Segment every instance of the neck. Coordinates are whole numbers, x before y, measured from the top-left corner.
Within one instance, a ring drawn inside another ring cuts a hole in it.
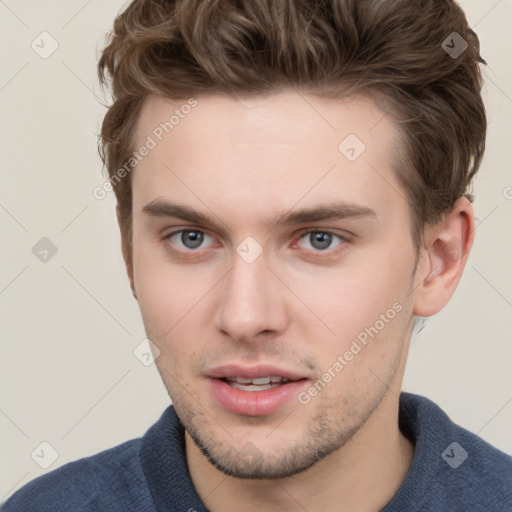
[[[258,480],[240,479],[225,475],[211,464],[186,433],[186,450],[188,466],[194,486],[205,505],[211,512],[250,511],[294,511],[302,509],[311,512],[347,511],[356,510],[363,512],[380,510],[389,502],[404,480],[412,460],[414,448],[398,429],[398,396],[389,391],[379,406],[365,424],[346,444],[305,471],[287,478]]]

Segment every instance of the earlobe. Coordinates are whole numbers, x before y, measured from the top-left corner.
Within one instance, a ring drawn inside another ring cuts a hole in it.
[[[439,312],[448,302],[452,296],[459,282],[474,240],[474,218],[473,207],[467,198],[460,198],[451,213],[445,215],[439,223],[429,229],[421,254],[422,264],[418,266],[414,305],[414,314],[423,317],[431,316]]]

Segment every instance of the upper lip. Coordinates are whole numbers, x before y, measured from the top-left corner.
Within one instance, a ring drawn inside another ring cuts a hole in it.
[[[229,365],[217,366],[206,372],[206,375],[211,378],[241,377],[248,379],[276,376],[292,380],[299,380],[307,378],[305,375],[289,370],[270,365],[244,366],[231,364]]]

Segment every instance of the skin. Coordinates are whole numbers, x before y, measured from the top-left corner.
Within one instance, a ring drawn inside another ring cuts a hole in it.
[[[137,165],[132,175],[133,201],[133,254],[123,250],[132,289],[140,307],[147,335],[161,352],[155,363],[186,431],[187,464],[195,487],[208,509],[214,511],[249,510],[368,511],[381,510],[403,483],[415,449],[398,428],[398,400],[415,316],[432,316],[445,306],[456,288],[473,241],[473,209],[466,199],[459,200],[452,212],[427,230],[418,254],[412,243],[409,204],[393,170],[397,127],[370,98],[327,99],[286,90],[271,95],[242,101],[219,95],[197,97],[198,105]],[[231,363],[248,366],[264,362],[296,372],[309,379],[303,390],[322,377],[365,328],[372,325],[395,304],[401,309],[306,405],[293,398],[275,413],[264,416],[237,415],[227,411],[210,395],[206,374],[214,366]],[[278,225],[271,223],[280,214],[342,201],[373,210],[375,215]],[[144,106],[137,127],[136,140],[140,146],[159,123],[167,120],[182,103],[150,95]],[[214,226],[146,212],[143,207],[163,201],[182,204],[213,218]],[[364,142],[366,150],[352,163],[337,148],[351,132]],[[255,239],[263,252],[250,264],[235,251],[248,235]],[[180,228],[205,232],[201,245],[191,249],[183,244]],[[326,247],[320,247],[310,236],[309,231],[333,233]]]

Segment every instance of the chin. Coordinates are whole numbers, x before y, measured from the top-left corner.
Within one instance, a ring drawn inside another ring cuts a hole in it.
[[[303,433],[298,434],[295,430],[296,440],[292,440],[277,430],[265,436],[260,442],[254,438],[250,441],[244,441],[247,436],[240,442],[236,442],[232,436],[221,440],[216,436],[212,428],[204,428],[204,424],[200,425],[205,417],[200,420],[196,417],[185,427],[192,440],[212,465],[224,474],[241,479],[272,479],[292,476],[307,470],[326,457],[340,449],[361,428],[359,423],[350,427],[343,427],[336,421],[317,416],[311,419],[304,427]]]

